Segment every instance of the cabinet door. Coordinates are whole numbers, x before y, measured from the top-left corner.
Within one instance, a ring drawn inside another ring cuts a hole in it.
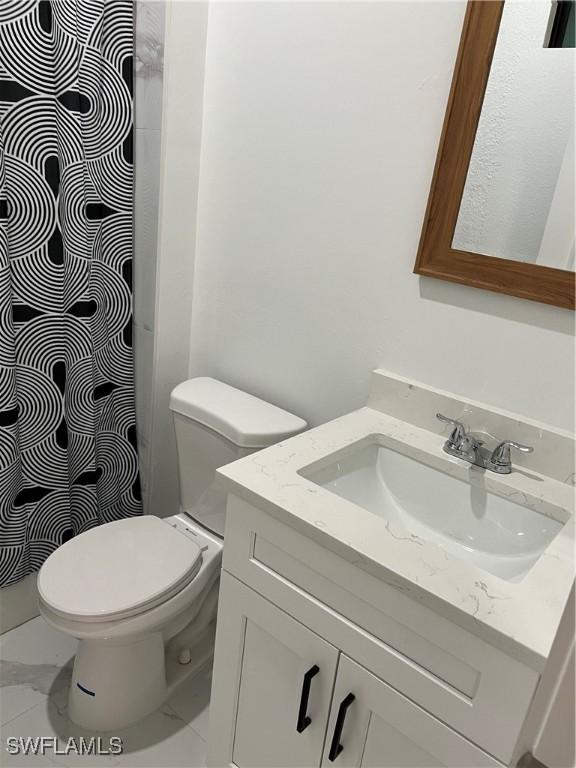
[[[482,751],[375,676],[345,656],[341,654],[322,763],[326,767],[362,766],[368,768],[482,768],[486,766],[501,766],[499,762]]]
[[[213,766],[233,765],[242,768],[271,768],[286,766],[312,768],[320,765],[339,651],[311,631],[228,574],[223,573],[220,594],[210,722],[210,745],[209,764]]]

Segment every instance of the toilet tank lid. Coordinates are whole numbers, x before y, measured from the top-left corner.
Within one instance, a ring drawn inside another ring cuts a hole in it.
[[[170,405],[171,410],[195,421],[217,432],[239,447],[256,448],[263,448],[304,430],[308,426],[304,420],[282,409],[245,392],[210,377],[198,377],[184,382],[176,386],[171,394]]]

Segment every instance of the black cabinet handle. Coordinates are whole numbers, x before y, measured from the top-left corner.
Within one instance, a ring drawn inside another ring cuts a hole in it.
[[[332,741],[329,753],[329,760],[332,762],[338,757],[343,750],[343,746],[340,741],[345,720],[348,708],[355,700],[354,694],[350,693],[341,701],[337,717]]]
[[[312,679],[320,672],[319,667],[315,664],[304,675],[296,729],[298,733],[302,733],[311,723],[311,718],[307,715],[308,703]]]

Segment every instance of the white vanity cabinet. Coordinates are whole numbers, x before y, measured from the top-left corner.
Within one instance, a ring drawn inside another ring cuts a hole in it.
[[[214,765],[258,766],[269,768],[278,765],[306,768],[320,765],[334,681],[338,663],[338,650],[228,574],[223,574],[220,593],[223,643],[225,647],[218,663],[223,663],[217,674],[223,685],[219,707],[222,731],[212,741]],[[300,733],[297,729],[300,701],[304,698],[305,707]],[[306,675],[309,682],[308,695],[302,696],[302,686]]]
[[[404,768],[443,766],[451,768],[509,765],[540,675],[534,670],[370,574],[251,505],[231,495],[228,505],[225,554],[220,596],[210,718],[209,765],[271,768],[293,766]]]
[[[219,655],[212,713],[213,726],[210,742],[210,765],[269,768],[277,767],[362,766],[374,768],[434,768],[439,765],[454,768],[497,766],[501,764],[483,752],[265,599],[230,575],[223,574],[221,589],[222,633],[226,633],[227,656]]]
[[[346,656],[340,655],[322,766],[381,768],[429,768],[443,766],[454,768],[497,766],[501,764],[460,736],[378,678]]]

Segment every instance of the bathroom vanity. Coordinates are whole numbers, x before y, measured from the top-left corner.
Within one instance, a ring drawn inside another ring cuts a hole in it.
[[[229,494],[211,706],[209,756],[210,766],[331,766],[510,766],[533,747],[574,634],[570,597],[574,579],[574,497],[573,476],[574,442],[571,435],[380,372],[374,372],[369,406],[220,469],[219,475]],[[443,451],[446,435],[434,417],[439,410],[490,436],[530,444],[535,453],[521,456],[509,475],[491,473]]]

